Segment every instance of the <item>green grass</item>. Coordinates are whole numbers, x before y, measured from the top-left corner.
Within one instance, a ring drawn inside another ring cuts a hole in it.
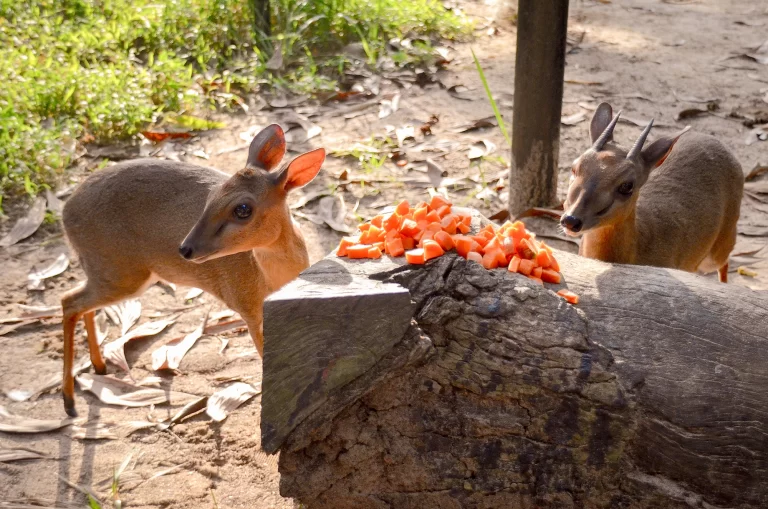
[[[362,42],[370,63],[376,62],[391,37],[416,36],[426,39],[410,55],[399,53],[392,57],[403,66],[423,56],[433,37],[454,38],[468,33],[469,23],[444,9],[438,0],[272,0],[272,34],[269,38],[254,29],[253,0],[0,0],[0,153],[0,199],[35,194],[61,176],[70,163],[73,140],[94,139],[100,143],[129,138],[165,114],[191,112],[204,108],[235,108],[243,96],[274,85],[305,93],[331,89],[348,62],[337,51],[348,42]],[[278,72],[268,71],[265,66],[275,48],[282,52],[284,65]]]

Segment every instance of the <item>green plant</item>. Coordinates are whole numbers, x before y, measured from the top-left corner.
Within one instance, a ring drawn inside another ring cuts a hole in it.
[[[493,110],[499,127],[508,145],[511,145],[511,139],[505,126],[503,118],[494,99],[482,68],[473,50],[471,51],[476,67],[490,104]]]

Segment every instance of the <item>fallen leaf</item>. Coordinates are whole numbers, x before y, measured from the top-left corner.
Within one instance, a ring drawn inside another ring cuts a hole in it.
[[[320,199],[318,210],[318,215],[326,225],[337,231],[344,233],[350,233],[352,230],[345,224],[345,220],[347,213],[346,206],[342,195],[335,196],[327,196]],[[338,203],[338,211],[334,214],[333,210],[336,203]]]
[[[283,58],[282,45],[280,41],[277,41],[274,46],[273,54],[272,55],[265,65],[268,70],[275,71],[282,69],[283,65]]]
[[[202,289],[196,288],[191,288],[184,297],[184,300],[187,301],[195,299],[204,293]]]
[[[226,388],[216,392],[209,398],[206,409],[206,413],[216,422],[220,422],[227,418],[228,414],[253,397],[261,393],[261,390],[256,390],[249,384],[240,382],[236,382]]]
[[[764,43],[750,51],[749,53],[745,53],[743,56],[750,59],[755,61],[760,64],[764,65],[768,65],[768,39]]]
[[[390,98],[382,99],[380,103],[380,107],[378,117],[381,118],[385,118],[389,116],[398,110],[399,106],[400,98],[401,97],[399,92],[393,94]]]
[[[31,390],[16,389],[4,392],[6,396],[13,401],[20,402],[36,399],[40,395],[52,389],[56,389],[61,387],[63,376],[62,372],[59,371],[47,379]],[[85,371],[91,367],[91,360],[87,354],[76,361],[72,371],[75,376]]]
[[[472,160],[487,156],[492,153],[496,150],[496,145],[488,140],[481,140],[476,142],[471,145],[468,154],[468,158]]]
[[[0,324],[11,323],[41,319],[61,316],[62,312],[61,306],[30,306],[21,304],[17,306],[23,311],[19,317],[9,317],[0,319]]]
[[[768,164],[757,163],[745,178],[746,182],[754,179],[760,175],[764,173],[768,172]]]
[[[578,112],[578,113],[565,117],[561,117],[561,124],[569,126],[575,125],[586,120],[586,114],[583,112]]]
[[[62,212],[63,208],[63,203],[50,189],[46,189],[46,194],[47,210],[53,212],[57,217],[61,217]]]
[[[490,220],[498,222],[502,222],[507,220],[511,215],[508,209],[504,208],[489,217]]]
[[[267,102],[273,108],[284,108],[288,106],[288,100],[286,96],[282,91],[278,90],[275,95]]]
[[[310,202],[316,199],[331,194],[327,191],[323,190],[321,191],[315,191],[306,193],[299,198],[296,202],[290,205],[290,209],[299,209],[303,207]],[[347,178],[341,178],[340,176],[340,180],[344,180]]]
[[[745,145],[751,145],[759,141],[764,141],[768,140],[768,125],[757,125],[749,132],[745,140]]]
[[[219,338],[219,339],[221,343],[220,349],[219,349],[217,354],[222,355],[227,347],[229,342],[229,340],[225,338]]]
[[[314,123],[305,116],[290,110],[281,115],[282,123],[288,126],[298,126],[306,133],[302,139],[295,139],[295,136],[292,137],[294,143],[302,143],[317,136],[322,132],[322,128]]]
[[[180,363],[184,356],[202,336],[208,319],[206,314],[201,325],[192,332],[181,338],[172,341],[154,351],[152,355],[152,370],[157,371],[163,369],[175,370],[179,368]]]
[[[39,320],[32,320],[18,321],[15,319],[12,319],[18,323],[14,323],[0,327],[0,336],[3,336],[15,331],[16,330],[27,325],[37,322]]]
[[[71,438],[75,439],[86,440],[116,439],[119,437],[104,423],[96,423],[88,426],[72,426],[71,431]]]
[[[121,327],[121,335],[125,335],[130,328],[140,319],[142,307],[139,299],[129,299],[107,307],[106,306],[105,311],[112,322]]]
[[[42,223],[45,217],[46,207],[46,199],[42,197],[37,197],[25,216],[19,219],[8,234],[0,240],[0,247],[9,247],[30,236],[35,233]]]
[[[453,97],[460,100],[471,101],[475,100],[475,98],[467,94],[470,90],[469,88],[463,85],[453,85],[447,89],[447,93]]]
[[[237,329],[242,329],[247,328],[247,325],[243,319],[234,319],[232,320],[226,321],[218,323],[217,324],[208,326],[204,331],[205,335],[206,334],[214,335]]]
[[[448,174],[446,170],[432,159],[428,158],[426,161],[427,169],[427,174],[433,187],[438,188],[442,185],[443,178],[447,176]]]
[[[458,133],[463,133],[485,128],[495,127],[499,124],[496,123],[495,117],[485,117],[487,118],[480,119],[467,124],[460,125],[450,129],[451,132]]]
[[[415,139],[415,127],[411,125],[407,125],[402,127],[395,130],[397,140],[398,144],[398,147],[402,147],[404,141],[410,139]]]
[[[634,125],[638,127],[646,127],[650,120],[641,120],[630,117],[623,116],[619,118],[619,122]],[[654,121],[654,127],[660,128],[664,128],[677,127],[672,125],[660,122]]]
[[[44,290],[45,288],[44,280],[61,274],[69,267],[69,259],[66,253],[61,253],[50,265],[40,270],[34,270],[28,274],[27,290]]]
[[[601,85],[605,83],[602,81],[591,80],[573,79],[564,79],[565,83],[571,84],[584,85]]]
[[[2,406],[0,406],[0,431],[8,433],[38,433],[47,432],[59,429],[69,425],[74,422],[71,418],[48,420],[44,420],[22,417],[11,413]]]
[[[758,276],[758,273],[743,266],[739,266],[737,269],[738,274],[748,277],[753,277],[753,278]]]
[[[736,20],[738,21],[734,21],[734,24],[745,26],[754,27],[759,27],[764,25],[765,24],[761,21],[749,20]]]
[[[156,335],[175,322],[175,319],[160,320],[148,322],[140,326],[116,340],[108,344],[104,348],[104,358],[123,369],[130,374],[130,368],[128,365],[124,349],[125,345],[130,341],[136,339],[144,338]]]
[[[167,403],[174,405],[185,403],[198,396],[190,394],[162,389],[148,388],[143,388],[125,381],[120,380],[108,375],[98,375],[85,373],[75,378],[82,389],[90,392],[97,396],[99,400],[106,404],[134,408]]]
[[[234,316],[235,312],[230,309],[224,309],[210,314],[209,318],[209,322],[217,322],[225,318],[230,318]]]
[[[43,459],[48,457],[43,453],[25,448],[8,448],[0,446],[0,463],[24,460],[37,459]]]
[[[157,478],[174,473],[182,468],[187,463],[181,463],[183,464],[176,465],[172,467],[159,471],[154,474],[147,479],[148,481]]]
[[[187,139],[192,137],[191,133],[185,132],[162,132],[142,131],[141,134],[147,139],[155,143],[159,143],[171,139]]]
[[[199,158],[207,160],[209,160],[209,155],[202,149],[197,149],[192,152],[192,155]]]
[[[675,90],[672,90],[673,94],[678,101],[694,103],[719,103],[719,99],[715,98],[702,98],[695,96],[686,95],[682,95],[678,94]]]

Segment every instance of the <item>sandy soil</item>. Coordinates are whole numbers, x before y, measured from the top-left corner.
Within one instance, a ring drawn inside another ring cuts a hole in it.
[[[569,164],[587,145],[589,111],[603,99],[624,110],[626,118],[642,120],[656,117],[655,136],[690,124],[695,130],[716,135],[734,151],[747,173],[759,163],[768,164],[768,142],[744,143],[750,129],[729,114],[768,108],[768,67],[746,59],[725,59],[765,41],[768,9],[759,2],[724,0],[627,0],[606,2],[573,1],[569,32],[574,45],[567,58],[564,117],[584,112],[585,121],[561,129],[561,196],[565,189]],[[129,454],[133,458],[121,479],[120,493],[125,507],[214,508],[214,494],[220,508],[290,508],[294,502],[280,497],[276,458],[260,453],[258,395],[232,413],[222,424],[213,424],[203,413],[166,431],[142,430],[122,439],[100,440],[72,439],[72,430],[26,435],[0,433],[0,448],[29,447],[51,458],[0,463],[0,501],[36,501],[56,507],[83,506],[84,496],[64,482],[89,487],[105,501],[109,498],[112,472]],[[474,141],[487,140],[502,148],[506,143],[497,128],[456,134],[451,128],[493,115],[472,62],[468,44],[452,47],[452,62],[436,76],[444,86],[465,85],[459,99],[439,85],[381,82],[381,94],[400,91],[400,107],[394,114],[380,120],[376,103],[356,118],[343,118],[352,103],[317,105],[307,102],[295,107],[323,128],[321,135],[289,147],[296,152],[311,148],[348,149],[357,142],[371,145],[371,137],[408,124],[416,126],[416,142],[405,141],[405,151],[415,168],[399,168],[388,162],[381,167],[363,167],[353,158],[330,157],[322,173],[303,193],[337,189],[350,210],[348,225],[403,197],[416,201],[428,197],[422,160],[430,156],[446,170],[449,178],[464,179],[448,189],[455,202],[492,214],[504,208],[506,191],[498,181],[509,159],[508,149],[499,149],[482,163],[468,161],[467,150]],[[62,338],[60,321],[54,318],[22,327],[0,337],[0,404],[13,413],[36,418],[64,418],[60,395],[56,389],[34,401],[14,402],[2,393],[33,387],[61,370]],[[161,374],[161,388],[208,396],[237,378],[258,387],[261,375],[260,361],[247,334],[231,332],[220,337],[204,336],[183,360],[178,374]],[[26,278],[31,268],[45,266],[67,249],[57,225],[48,225],[19,245],[0,251],[0,318],[19,315],[18,305],[57,305],[60,295],[83,277],[76,261],[60,276],[47,280],[45,291],[27,291]],[[186,287],[174,293],[155,285],[142,298],[142,323],[154,315],[192,304],[167,331],[153,338],[136,341],[126,348],[132,376],[138,380],[152,375],[151,358],[154,349],[197,328],[207,309],[219,310],[223,307],[207,294],[185,304]],[[285,121],[291,107],[226,117],[227,128],[205,134],[180,147],[190,155],[180,157],[232,172],[243,166],[246,152],[242,149],[217,154],[246,144],[239,134],[274,121]],[[473,45],[505,113],[512,109],[515,29],[507,20],[508,10],[499,10],[497,18]],[[90,426],[151,418],[161,420],[173,415],[178,407],[124,409],[103,404],[90,394],[78,390],[77,405]],[[732,273],[732,282],[763,290],[768,289],[768,250],[765,237],[740,235],[735,265],[749,262],[759,276],[752,278]],[[317,199],[296,211],[309,243],[313,263],[332,250],[342,234],[302,218],[317,213]],[[479,2],[458,2],[469,14],[492,16],[497,7]],[[630,144],[641,128],[622,122],[615,132],[619,143]],[[682,110],[705,107],[708,100],[718,105],[712,112],[678,121],[675,116]],[[417,128],[432,115],[440,117],[431,137],[424,139]],[[419,151],[414,145],[426,141],[448,147],[449,153]],[[97,161],[84,157],[72,183],[82,180]],[[749,220],[768,227],[767,213],[749,209]],[[8,231],[21,210],[0,225],[0,235]],[[212,155],[208,163],[190,154],[199,148]],[[339,181],[344,170],[352,177],[362,177],[367,183]],[[534,226],[555,235],[552,224],[540,219]],[[85,353],[85,333],[79,327],[80,354]],[[111,324],[108,341],[119,337],[119,329]],[[575,250],[575,245],[553,240],[559,247]],[[220,338],[230,340],[222,354]],[[151,477],[179,465],[163,476]],[[296,204],[302,192],[290,198]]]

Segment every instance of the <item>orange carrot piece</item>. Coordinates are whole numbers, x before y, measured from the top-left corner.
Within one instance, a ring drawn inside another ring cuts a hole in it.
[[[495,254],[497,261],[499,267],[507,267],[508,265],[508,261],[507,257],[501,249],[495,251]]]
[[[382,253],[381,249],[377,246],[372,246],[374,247],[370,247],[368,253],[368,257],[372,259],[376,259],[381,258],[382,254]]]
[[[442,206],[450,206],[451,204],[446,199],[439,195],[434,195],[432,198],[429,206],[431,210],[435,211],[439,210]]]
[[[382,223],[384,218],[382,215],[377,215],[369,222],[374,226],[380,228],[382,227]]]
[[[534,261],[527,259],[521,259],[519,266],[518,272],[526,276],[530,275],[534,267]]]
[[[438,212],[433,210],[433,211],[428,212],[428,213],[425,219],[431,223],[440,223],[441,217],[442,216],[439,216]]]
[[[553,254],[551,254],[550,257],[550,268],[556,272],[560,272],[560,268],[559,264]]]
[[[471,229],[470,226],[462,222],[462,223],[457,224],[457,228],[462,234],[466,234],[470,232]]]
[[[557,272],[552,269],[547,268],[542,270],[541,279],[546,282],[554,284],[559,284],[561,281],[561,275]]]
[[[451,213],[451,206],[450,204],[439,208],[437,211],[437,213],[440,218],[443,218]]]
[[[402,217],[395,213],[391,213],[382,223],[382,226],[385,230],[390,231],[388,230],[398,229],[402,221]]]
[[[339,247],[337,250],[337,256],[347,256],[347,251],[348,247],[358,244],[359,238],[357,237],[343,237],[340,242]]]
[[[579,296],[572,292],[563,288],[562,290],[558,291],[557,294],[562,297],[568,302],[575,305],[579,303]]]
[[[368,245],[359,244],[347,248],[347,253],[350,259],[363,259],[369,257],[369,251],[372,247]]]
[[[484,249],[486,251],[497,250],[501,251],[502,247],[501,243],[497,237],[493,237],[485,244]]]
[[[541,278],[543,269],[540,267],[536,267],[532,270],[531,275],[531,276],[537,278]]]
[[[443,255],[444,251],[438,242],[431,240],[426,240],[423,242],[424,248],[424,256],[425,260],[429,260]]]
[[[424,249],[419,248],[417,249],[413,249],[405,252],[406,261],[411,264],[425,264]]]
[[[405,219],[402,223],[400,227],[400,232],[404,235],[412,237],[421,231],[417,223],[413,220],[409,219]]]
[[[414,220],[418,222],[424,220],[426,220],[428,212],[428,210],[426,206],[425,207],[421,207],[416,209],[414,212]]]
[[[457,235],[453,237],[455,249],[461,257],[467,258],[470,252],[479,252],[481,247],[473,238],[461,235]]]
[[[385,242],[383,241],[379,242],[377,242],[372,245],[373,247],[377,247],[379,249],[383,251],[385,248]]]
[[[480,246],[484,248],[487,243],[488,243],[489,239],[482,235],[476,235],[471,237],[474,241],[478,243]]]
[[[517,256],[516,255],[511,258],[508,268],[509,272],[519,272],[520,262],[521,264],[521,259]]]
[[[441,221],[441,225],[444,231],[452,235],[456,233],[457,223],[456,216],[449,214],[444,217]]]
[[[471,216],[469,215],[464,215],[466,216],[461,216],[461,222],[467,226],[471,226]]]
[[[370,238],[369,230],[364,230],[366,231],[363,231],[359,238],[359,243],[362,244],[370,244],[369,238]]]
[[[410,237],[402,237],[401,239],[403,246],[404,250],[411,250],[415,248],[416,246],[416,240]]]
[[[441,231],[434,234],[434,240],[438,242],[442,248],[446,251],[448,251],[454,248],[454,243],[453,239],[450,234],[444,231]]]
[[[469,252],[466,258],[468,261],[472,261],[476,262],[480,264],[483,264],[483,257],[480,253],[473,251]]]
[[[511,256],[516,254],[516,244],[514,239],[510,237],[505,237],[501,243],[501,247],[503,251],[507,256]]]
[[[534,260],[536,258],[537,254],[536,248],[533,245],[529,239],[523,238],[520,242],[517,247],[517,252],[522,258],[530,260]]]
[[[544,285],[544,284],[543,280],[537,277],[529,276],[528,276],[530,279],[539,284],[542,286]]]
[[[395,213],[401,216],[404,216],[408,214],[410,210],[410,208],[409,204],[407,200],[403,200],[396,206]]]
[[[396,238],[386,243],[386,252],[390,255],[394,257],[398,257],[403,255],[405,251],[402,240],[400,238]]]
[[[364,232],[370,229],[371,225],[370,223],[363,223],[358,226],[358,229],[362,232]]]
[[[496,256],[496,250],[488,251],[483,255],[481,263],[482,263],[483,267],[489,270],[494,269],[498,267],[498,260]]]
[[[548,251],[544,249],[541,249],[536,256],[536,261],[538,266],[544,268],[549,268],[551,265],[551,259]]]
[[[385,241],[389,241],[395,238],[399,238],[400,234],[397,229],[390,229],[392,230],[387,230],[385,237]]]

